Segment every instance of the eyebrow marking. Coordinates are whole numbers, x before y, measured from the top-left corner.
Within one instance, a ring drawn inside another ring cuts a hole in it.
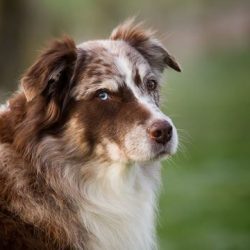
[[[109,90],[113,92],[117,92],[119,87],[117,83],[112,79],[108,80],[106,80],[102,82],[99,84],[97,85],[101,88],[104,88]]]
[[[141,85],[142,83],[142,82],[139,72],[138,68],[135,69],[135,74],[134,81],[137,86]]]
[[[88,96],[89,96],[95,92],[100,89],[106,89],[112,92],[118,92],[119,88],[119,86],[117,82],[115,80],[111,79],[107,79],[103,81],[94,81],[87,85],[81,84],[74,88],[72,95],[73,96],[74,96],[77,101],[88,98]]]

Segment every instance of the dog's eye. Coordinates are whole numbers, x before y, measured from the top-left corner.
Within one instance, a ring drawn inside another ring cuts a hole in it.
[[[147,89],[150,91],[154,91],[156,89],[157,85],[157,81],[152,79],[151,79],[147,81],[146,86],[147,84]]]
[[[108,95],[107,91],[103,90],[98,93],[98,98],[103,101],[110,99],[109,98],[109,93]]]

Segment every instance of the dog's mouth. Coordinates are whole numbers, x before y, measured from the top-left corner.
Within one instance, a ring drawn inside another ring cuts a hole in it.
[[[178,145],[178,139],[176,135],[174,138],[165,145],[159,145],[154,144],[152,150],[153,153],[154,151],[152,158],[154,160],[159,160],[169,158],[173,156],[176,153]]]
[[[164,147],[162,148],[157,150],[153,150],[154,152],[152,153],[151,151],[151,154],[149,158],[147,159],[142,160],[142,162],[146,162],[159,161],[163,159],[167,159],[173,156],[176,152],[176,150],[172,150],[172,148],[168,147]]]
[[[155,156],[158,158],[160,158],[166,156],[170,156],[171,155],[168,151],[164,150],[160,152]]]
[[[173,154],[167,149],[163,149],[161,150],[157,153],[155,155],[153,158],[153,160],[160,160],[164,158],[168,158],[172,156]]]

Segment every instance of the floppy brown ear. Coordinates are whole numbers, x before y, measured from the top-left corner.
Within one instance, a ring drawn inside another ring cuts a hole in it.
[[[121,40],[125,41],[140,52],[148,62],[152,68],[161,72],[163,71],[165,67],[169,67],[181,73],[181,69],[173,56],[172,57],[158,40],[154,38],[154,32],[148,30],[144,30],[141,24],[134,24],[133,18],[122,24],[113,30],[112,35],[111,33],[110,39],[115,40]]]
[[[70,80],[72,76],[77,55],[75,43],[70,37],[65,37],[60,40],[53,41],[48,47],[39,57],[33,66],[30,67],[24,75],[21,81],[21,84],[25,95],[28,102],[32,101],[35,98],[40,95],[44,95],[46,97],[55,97],[57,94],[62,95],[62,94],[70,83]]]

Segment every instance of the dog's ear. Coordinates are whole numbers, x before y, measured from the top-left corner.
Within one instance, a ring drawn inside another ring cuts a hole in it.
[[[70,99],[70,90],[73,83],[73,78],[77,56],[77,49],[73,40],[67,36],[62,39],[53,41],[43,53],[39,57],[33,66],[28,69],[21,81],[22,88],[28,103],[33,103],[32,107],[37,107],[34,109],[30,109],[30,112],[40,113],[41,118],[38,123],[39,129],[47,128],[57,122],[61,118]],[[37,114],[33,114],[37,117]]]
[[[22,78],[21,83],[24,93],[28,102],[32,101],[35,97],[42,95],[47,98],[58,98],[60,99],[67,89],[70,82],[72,76],[77,55],[75,43],[70,37],[65,37],[60,40],[56,40],[51,43],[46,50],[42,53],[34,64],[34,65],[29,68]]]
[[[143,55],[153,69],[162,72],[165,67],[169,67],[181,73],[181,69],[179,65],[176,61],[174,57],[170,55],[160,42],[154,37],[154,32],[147,30],[143,29],[142,24],[134,24],[134,20],[130,19],[117,27],[113,31],[109,39],[116,40],[122,40],[128,43]]]

